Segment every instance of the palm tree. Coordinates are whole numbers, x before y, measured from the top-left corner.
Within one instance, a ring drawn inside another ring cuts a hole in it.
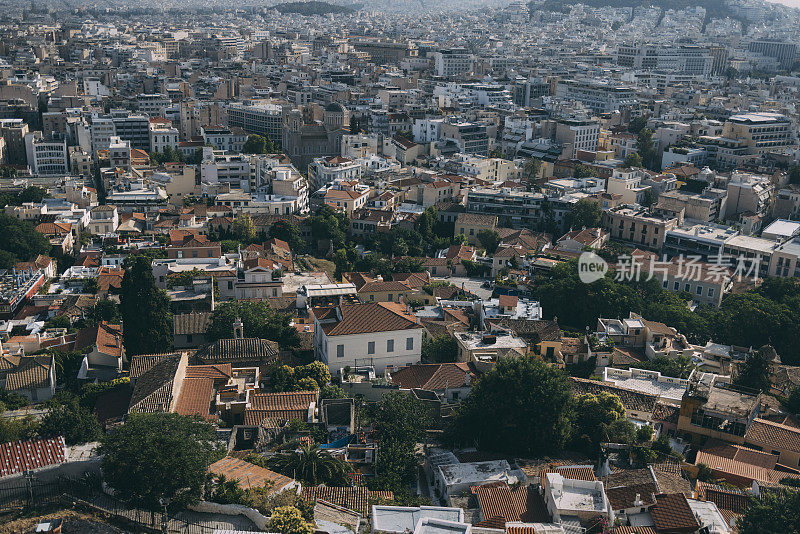
[[[334,457],[328,452],[311,445],[306,445],[287,454],[279,454],[269,459],[268,467],[313,486],[323,483],[330,486],[342,485],[346,483],[348,474],[351,470],[349,464]]]

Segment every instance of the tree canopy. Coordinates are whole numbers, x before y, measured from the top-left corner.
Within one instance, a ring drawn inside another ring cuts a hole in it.
[[[120,310],[124,323],[123,335],[127,353],[131,355],[166,352],[171,349],[173,337],[172,313],[170,307],[170,300],[165,291],[156,287],[149,258],[145,256],[136,256],[131,258],[126,268],[121,287],[120,298],[121,302]]]
[[[584,227],[589,228],[595,228],[599,226],[602,220],[602,210],[597,201],[586,198],[582,198],[573,207],[568,216],[568,226],[576,230]]]
[[[775,492],[769,491],[765,492],[758,498],[752,498],[749,506],[744,514],[737,523],[738,529],[741,534],[758,534],[779,533],[800,532],[800,493],[796,490],[787,490],[783,492]]]
[[[0,213],[0,268],[11,269],[17,262],[30,260],[41,254],[46,255],[50,253],[51,246],[49,241],[44,235],[37,231],[31,223],[8,216]]]
[[[224,454],[213,444],[214,427],[206,422],[172,413],[151,414],[130,414],[124,425],[108,433],[102,441],[101,451],[104,455],[102,465],[104,479],[122,499],[150,509],[159,509],[159,499],[168,499],[177,504],[189,504],[197,501],[201,496],[208,466]]]
[[[265,302],[261,301],[228,301],[218,305],[212,314],[207,336],[210,341],[215,341],[221,339],[228,339],[233,337],[233,325],[237,317],[242,319],[244,336],[266,339],[276,341],[284,348],[297,347],[300,341],[298,332],[290,325],[290,319],[288,315],[278,313]]]
[[[274,470],[301,481],[305,484],[313,486],[324,484],[330,486],[342,486],[347,484],[347,476],[351,470],[348,463],[333,456],[327,451],[321,450],[315,446],[305,445],[294,451],[274,455],[268,460],[267,465]]]
[[[481,378],[461,405],[456,416],[447,430],[448,442],[476,445],[482,449],[512,454],[539,456],[559,452],[565,445],[569,430],[569,413],[571,394],[567,376],[564,372],[531,357],[500,359],[493,368]]]

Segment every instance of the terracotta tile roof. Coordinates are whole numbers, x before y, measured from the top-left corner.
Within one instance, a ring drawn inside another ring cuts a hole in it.
[[[53,235],[62,236],[71,233],[72,229],[71,223],[57,222],[51,223],[42,223],[36,226],[35,230],[45,235]]]
[[[258,362],[265,364],[277,361],[279,352],[278,342],[256,338],[243,338],[241,339],[222,339],[213,343],[197,354],[198,358],[205,363],[239,363]]]
[[[645,483],[606,489],[606,493],[613,510],[618,511],[634,507],[634,502],[637,495],[645,505],[654,504],[653,495],[659,491],[654,483]]]
[[[594,380],[571,377],[572,390],[580,394],[605,392],[617,395],[626,409],[641,412],[652,412],[656,402],[657,396],[627,389],[600,382]]]
[[[392,274],[392,280],[405,282],[410,287],[414,289],[419,289],[430,282],[430,277],[427,271],[419,273],[396,273]]]
[[[307,500],[323,500],[338,506],[343,507],[356,512],[363,516],[367,516],[371,514],[371,503],[379,499],[384,500],[393,500],[394,496],[391,491],[370,491],[364,487],[321,487],[304,487],[302,491],[303,498]]]
[[[652,417],[653,421],[657,421],[674,424],[677,424],[680,410],[678,407],[657,402],[656,403],[653,410]]]
[[[647,526],[618,526],[613,528],[613,534],[659,534],[654,528]]]
[[[711,454],[717,456],[769,469],[774,469],[777,463],[778,456],[767,452],[727,443],[721,442],[709,442],[702,450],[707,454]]]
[[[131,360],[129,375],[132,381],[134,381],[152,368],[156,364],[169,358],[173,358],[181,353],[176,352],[169,353],[144,354],[133,356]]]
[[[0,444],[0,478],[65,462],[66,458],[66,447],[63,435],[52,438],[8,442]]]
[[[737,514],[743,514],[748,508],[751,501],[749,495],[744,491],[727,487],[723,487],[713,484],[697,481],[697,494],[699,500],[714,502],[720,510],[727,510]]]
[[[98,291],[103,292],[108,292],[111,290],[117,290],[121,288],[122,282],[124,275],[124,269],[111,269],[106,267],[102,267],[99,272],[97,281],[98,285]]]
[[[186,373],[186,378],[210,378],[216,380],[228,380],[232,375],[232,369],[230,363],[225,363],[221,364],[201,365],[193,365],[187,366]]]
[[[129,407],[129,413],[145,413],[168,412],[172,409],[173,397],[173,386],[180,363],[181,355],[176,355],[160,361],[139,377],[135,384]]]
[[[250,397],[250,405],[245,411],[245,425],[252,426],[261,426],[265,420],[294,420],[307,421],[310,404],[317,402],[318,392],[314,391],[300,391],[296,392],[264,393],[255,394]]]
[[[512,521],[531,522],[550,522],[550,516],[541,495],[531,486],[523,486],[512,489],[506,484],[502,485],[478,486],[475,492],[482,515],[485,519],[502,518],[504,522]]]
[[[173,331],[174,335],[183,335],[206,334],[211,321],[211,312],[193,312],[173,315]]]
[[[768,445],[776,449],[780,449],[795,452],[800,452],[800,429],[759,418],[756,418],[750,425],[745,435],[745,441],[752,442],[761,445]]]
[[[51,372],[52,356],[28,356],[20,359],[17,367],[7,373],[6,380],[5,389],[11,391],[16,391],[29,389],[51,387]]]
[[[334,322],[326,322],[321,325],[324,332],[329,336],[364,334],[376,332],[384,332],[422,328],[414,315],[406,311],[406,307],[398,303],[386,302],[378,303],[344,304],[339,306],[342,320]],[[316,312],[321,308],[315,308],[315,316],[320,317]]]
[[[504,307],[511,307],[515,308],[518,303],[518,297],[515,295],[504,295],[499,295],[499,306]]]
[[[420,389],[432,391],[438,391],[446,388],[456,388],[465,387],[477,378],[465,361],[459,363],[425,364],[417,364],[402,368],[391,374],[391,382],[405,389]]]
[[[704,464],[713,470],[719,473],[730,482],[736,484],[749,485],[753,480],[762,485],[778,485],[783,478],[791,478],[800,479],[800,474],[791,473],[749,464],[739,461],[707,453],[703,451],[698,451],[695,463],[697,465]]]
[[[114,325],[103,320],[98,326],[82,329],[78,334],[75,348],[78,350],[85,348],[96,346],[100,352],[119,358],[122,354],[122,329],[121,325]]]
[[[546,468],[541,470],[539,474],[540,479],[544,479],[548,473],[555,473],[560,474],[563,478],[567,479],[589,481],[595,481],[596,479],[594,471],[591,467],[555,467],[551,468]]]
[[[228,479],[238,481],[241,488],[246,490],[252,488],[268,487],[274,491],[279,492],[294,482],[291,478],[285,476],[267,469],[234,457],[228,456],[212,464],[208,468],[208,472],[212,473],[218,476],[223,475]]]
[[[214,381],[210,378],[185,378],[182,383],[180,389],[180,393],[175,405],[174,412],[183,415],[192,416],[197,415],[207,420],[217,420],[217,414],[211,414],[211,404],[215,394],[213,385]]]
[[[656,531],[673,532],[694,532],[702,526],[697,521],[693,512],[686,498],[683,494],[660,494],[656,496],[656,505],[651,508],[650,512],[653,519]]]

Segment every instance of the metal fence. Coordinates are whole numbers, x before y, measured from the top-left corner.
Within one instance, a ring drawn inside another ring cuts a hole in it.
[[[90,489],[79,480],[61,479],[44,482],[29,478],[22,478],[13,483],[0,486],[0,514],[18,510],[26,511],[49,505],[70,503],[127,521],[154,532],[161,532],[164,525],[164,517],[162,513],[136,508],[99,491]],[[168,533],[191,534],[213,534],[216,527],[190,522],[177,518],[167,517],[166,525]]]

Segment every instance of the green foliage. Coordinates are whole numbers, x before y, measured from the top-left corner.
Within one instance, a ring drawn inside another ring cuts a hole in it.
[[[650,207],[658,201],[658,195],[651,187],[645,190],[641,204],[646,207]]]
[[[487,229],[483,229],[478,232],[477,237],[482,246],[488,254],[492,254],[495,252],[501,241],[499,235],[496,231]]]
[[[448,334],[444,334],[436,337],[425,337],[422,342],[421,355],[423,361],[427,363],[441,363],[456,362],[458,354],[458,345],[454,337]]]
[[[207,334],[209,340],[214,341],[221,339],[228,339],[233,337],[233,325],[237,317],[242,319],[244,336],[266,339],[276,341],[284,348],[300,346],[299,334],[290,324],[290,319],[288,315],[276,313],[267,303],[259,301],[230,301],[219,304],[212,314],[211,321]]]
[[[428,412],[418,400],[407,394],[396,391],[385,394],[378,402],[368,406],[365,414],[374,429],[380,448],[375,469],[376,475],[374,482],[375,489],[388,490],[399,492],[408,487],[417,477],[417,464],[414,452],[417,443],[424,437],[425,431],[432,423]]]
[[[11,392],[4,389],[0,388],[0,402],[9,410],[16,410],[28,406],[30,402],[27,397],[14,392]]]
[[[713,472],[709,466],[701,462],[698,466],[698,470],[697,479],[702,482],[710,483],[714,481]]]
[[[766,346],[760,348],[757,352],[747,357],[744,363],[740,365],[734,380],[734,384],[758,391],[769,391],[771,384],[770,378],[771,374],[770,367],[771,347]]]
[[[643,425],[637,429],[636,434],[636,441],[639,443],[647,442],[651,440],[654,432],[653,428],[649,425]]]
[[[328,366],[319,361],[314,361],[305,365],[294,367],[294,375],[297,380],[301,381],[307,378],[310,379],[316,383],[316,387],[311,389],[318,389],[328,384],[331,379],[331,375]]]
[[[531,182],[536,180],[539,176],[541,172],[542,165],[542,161],[539,159],[533,157],[526,160],[521,173],[521,177],[524,181]]]
[[[580,163],[576,164],[573,170],[573,177],[577,178],[599,177],[598,171],[594,168]]]
[[[243,146],[242,151],[246,154],[274,154],[277,150],[273,141],[267,136],[263,136],[255,134],[248,135],[248,137]]]
[[[320,399],[342,399],[347,398],[345,391],[339,386],[334,384],[329,384],[322,387],[320,391]]]
[[[229,479],[224,475],[219,475],[213,481],[210,488],[206,489],[209,493],[207,499],[213,502],[221,504],[245,504],[246,498],[246,492],[240,486],[238,480]]]
[[[65,315],[59,315],[51,318],[47,320],[44,324],[44,329],[58,329],[62,328],[68,330],[72,328],[72,325],[69,316]]]
[[[573,414],[571,423],[572,447],[591,456],[598,454],[600,442],[608,442],[629,429],[611,426],[619,420],[625,420],[625,409],[618,396],[603,392],[597,395],[591,394],[578,395],[574,401]],[[631,438],[625,443],[633,441],[633,437],[625,436]]]
[[[628,131],[633,134],[638,134],[646,127],[648,118],[648,117],[643,115],[638,117],[633,118],[629,123],[628,127]]]
[[[190,271],[183,271],[178,273],[174,273],[168,276],[167,281],[167,289],[173,289],[176,287],[192,287],[194,279],[203,276],[207,276],[207,274],[196,268],[194,268]]]
[[[96,294],[98,291],[98,282],[97,278],[88,278],[83,284],[82,289],[82,293],[87,294]]]
[[[800,386],[796,386],[792,388],[789,394],[786,398],[783,403],[789,412],[795,415],[800,414]]]
[[[53,408],[42,418],[39,429],[39,434],[44,437],[50,437],[64,435],[67,445],[76,445],[98,440],[102,435],[99,423],[94,413],[88,409],[75,405],[61,405]]]
[[[155,165],[159,165],[170,162],[184,163],[187,160],[182,150],[176,150],[168,146],[161,152],[154,151],[149,154],[151,162]]]
[[[114,300],[106,298],[102,298],[98,300],[93,308],[89,318],[92,322],[96,324],[102,321],[106,321],[114,324],[118,324],[121,318],[119,304]]]
[[[567,377],[562,371],[530,357],[500,359],[494,367],[479,380],[461,406],[446,434],[447,440],[453,443],[476,444],[482,449],[514,454],[538,456],[556,453],[564,447],[568,436],[571,395]]]
[[[104,455],[102,465],[104,479],[120,498],[150,509],[159,509],[159,499],[167,498],[177,505],[190,504],[199,500],[206,477],[206,467],[224,455],[212,442],[214,438],[214,427],[206,422],[172,413],[131,414],[124,425],[107,434],[102,441],[101,451]]]
[[[664,356],[658,356],[652,360],[648,360],[636,363],[635,368],[660,372],[662,375],[677,378],[687,378],[693,369],[696,367],[687,356],[680,356],[674,359]]]
[[[121,299],[120,311],[124,322],[124,341],[127,353],[131,355],[166,352],[171,349],[173,337],[172,313],[170,307],[170,300],[165,291],[157,288],[152,272],[150,260],[145,256],[135,256],[126,269],[122,282],[120,295]]]
[[[655,146],[652,136],[652,131],[644,127],[638,134],[637,139],[637,150],[644,166],[648,169],[656,171],[660,169],[661,158]]]
[[[782,492],[767,491],[763,492],[760,498],[752,498],[747,510],[737,523],[740,534],[756,534],[779,533],[800,532],[800,492],[793,490]]]
[[[294,507],[278,507],[273,510],[268,526],[269,531],[284,534],[314,534],[314,528],[312,524],[304,519],[300,510]]]
[[[239,240],[248,243],[252,242],[256,236],[256,229],[252,217],[248,214],[238,214],[234,219],[232,225],[232,229],[233,235]]]
[[[0,208],[9,205],[18,206],[24,203],[41,203],[47,196],[47,191],[41,187],[35,186],[28,186],[20,191],[4,193],[0,194]],[[16,174],[16,169],[5,167],[0,167],[4,171],[0,173],[0,177],[5,178],[13,178]],[[6,169],[10,169],[10,172],[4,172]]]
[[[568,216],[568,227],[575,229],[579,229],[584,227],[589,228],[595,228],[599,226],[602,220],[602,211],[597,201],[586,198],[579,200],[573,207]]]
[[[48,239],[42,234],[36,231],[34,226],[26,221],[22,221],[4,214],[0,214],[0,269],[12,269],[17,262],[30,260],[41,254],[46,255],[50,252],[51,246]]]
[[[642,167],[642,160],[641,156],[637,153],[633,152],[626,157],[624,161],[625,167],[636,168]]]
[[[331,240],[334,249],[338,249],[344,246],[349,228],[350,222],[346,215],[342,212],[338,212],[327,206],[323,206],[315,215],[310,218],[311,231],[312,237],[315,242],[321,240]]]
[[[325,484],[329,486],[341,486],[347,484],[347,477],[350,472],[350,467],[348,463],[333,456],[328,452],[313,446],[306,445],[288,453],[275,454],[266,462],[269,468],[301,481],[305,484],[313,486],[320,484]]]
[[[0,418],[0,443],[5,443],[10,441],[14,441],[31,439],[36,437],[39,424],[32,416],[26,416],[22,418]]]
[[[794,164],[789,167],[788,175],[790,183],[795,184],[800,183],[800,165]]]
[[[291,250],[295,253],[301,252],[306,248],[306,244],[302,237],[302,233],[298,227],[287,220],[279,220],[272,224],[269,229],[268,233],[268,237],[282,240],[289,244]]]

